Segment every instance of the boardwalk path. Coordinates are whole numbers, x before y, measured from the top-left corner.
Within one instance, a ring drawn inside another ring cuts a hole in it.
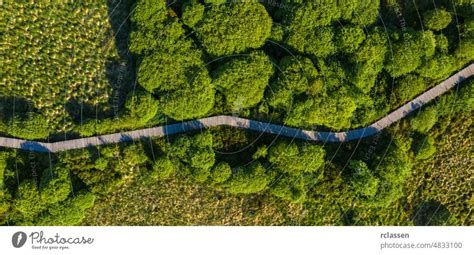
[[[94,146],[104,145],[153,137],[159,137],[212,127],[219,126],[229,126],[247,129],[255,131],[269,133],[294,138],[312,141],[342,142],[359,139],[373,135],[401,119],[442,94],[454,87],[462,81],[474,74],[474,64],[470,65],[434,87],[367,127],[343,132],[322,132],[297,129],[269,123],[252,120],[231,116],[216,116],[174,124],[167,125],[133,131],[63,141],[51,143],[45,143],[33,141],[28,141],[20,139],[0,137],[0,146],[9,148],[13,148],[39,152],[57,152]]]

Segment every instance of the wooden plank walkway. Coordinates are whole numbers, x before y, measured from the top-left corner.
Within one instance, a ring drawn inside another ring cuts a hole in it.
[[[185,122],[138,130],[84,138],[63,141],[51,143],[45,143],[12,138],[0,137],[0,146],[10,148],[20,149],[38,152],[57,152],[75,149],[85,148],[91,146],[98,146],[136,140],[153,137],[160,137],[208,128],[218,126],[229,126],[305,140],[311,141],[342,142],[364,138],[373,135],[410,114],[424,105],[451,89],[464,80],[474,74],[474,64],[470,65],[434,87],[367,127],[343,132],[321,132],[309,130],[304,130],[290,127],[237,117],[223,115],[204,118]]]

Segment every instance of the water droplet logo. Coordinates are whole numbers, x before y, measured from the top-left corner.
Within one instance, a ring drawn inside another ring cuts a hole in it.
[[[20,231],[13,234],[12,239],[12,244],[15,248],[19,248],[23,246],[26,243],[27,237],[26,233]]]

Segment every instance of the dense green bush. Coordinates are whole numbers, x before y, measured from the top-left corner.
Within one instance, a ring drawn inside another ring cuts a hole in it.
[[[279,64],[279,71],[276,81],[272,84],[267,96],[269,105],[275,108],[285,110],[289,110],[295,100],[294,98],[304,93],[308,95],[316,95],[322,90],[323,82],[317,78],[318,76],[318,71],[310,59],[299,57],[284,57]]]
[[[412,99],[416,96],[425,91],[427,87],[426,81],[421,77],[414,75],[407,75],[398,80],[393,92],[392,105],[395,106],[399,106],[404,103]]]
[[[273,66],[268,57],[263,52],[258,51],[252,52],[248,55],[233,59],[223,64],[213,73],[215,87],[225,95],[226,101],[230,108],[234,111],[254,106],[262,100],[265,89],[266,88],[273,73]]]
[[[411,126],[413,130],[421,133],[425,133],[429,131],[436,123],[438,119],[438,113],[436,107],[431,106],[424,109],[419,112],[415,117],[411,119]]]
[[[157,158],[153,166],[153,171],[151,175],[151,178],[156,180],[160,180],[169,178],[176,170],[176,167],[175,167],[173,162],[168,158],[164,157]]]
[[[212,147],[213,145],[212,136],[209,132],[205,132],[192,136],[181,136],[175,141],[168,146],[168,155],[173,159],[180,163],[180,169],[189,172],[191,178],[197,181],[202,182],[206,181],[211,174],[211,169],[214,165],[215,161],[215,154]]]
[[[418,137],[412,146],[413,149],[415,153],[416,159],[423,160],[425,160],[431,157],[436,151],[436,144],[434,138],[430,136],[420,136],[422,137]]]
[[[357,106],[354,98],[350,95],[348,91],[342,88],[338,91],[334,91],[326,96],[320,96],[300,102],[296,103],[285,119],[285,123],[292,126],[311,126],[316,125],[325,126],[337,130],[349,128],[351,124],[350,122],[355,110]]]
[[[272,165],[271,166],[279,171],[292,175],[299,175],[303,173],[313,173],[318,171],[324,163],[325,151],[321,146],[315,145],[306,145],[300,146],[294,143],[279,142],[271,147],[270,147],[267,158]]]
[[[41,196],[36,184],[33,180],[25,180],[19,184],[13,206],[12,218],[14,222],[23,223],[23,222],[27,224],[33,221],[38,214],[43,211],[45,207],[41,200]]]
[[[211,82],[208,72],[204,65],[202,52],[186,34],[185,30],[176,15],[171,11],[167,11],[161,0],[156,0],[152,2],[161,2],[149,9],[147,1],[137,1],[132,21],[135,21],[136,29],[131,35],[131,49],[134,53],[139,54],[143,57],[138,72],[138,81],[146,90],[158,96],[162,112],[166,115],[177,120],[189,119],[204,116],[214,105],[214,87]],[[152,19],[152,25],[145,21],[150,13],[162,17]],[[149,25],[142,25],[143,21]],[[161,40],[154,39],[161,38]]]
[[[40,182],[41,203],[47,206],[49,205],[56,204],[66,199],[70,194],[72,190],[72,186],[70,181],[69,170],[64,166],[57,166],[53,169],[49,168],[43,171]]]
[[[399,77],[415,70],[421,65],[423,57],[430,57],[434,54],[436,45],[435,42],[435,37],[431,31],[427,31],[425,32],[407,33],[403,33],[393,47],[393,54],[388,59],[388,61],[384,67],[392,77]]]
[[[256,161],[249,165],[237,168],[234,172],[231,177],[228,181],[224,183],[224,186],[228,192],[235,194],[247,194],[256,193],[261,191],[265,189],[271,180],[265,169],[260,162]]]
[[[35,139],[42,139],[47,138],[52,130],[50,124],[45,117],[39,114],[31,113],[24,117],[15,116],[14,118],[4,123],[0,122],[0,131],[11,135],[17,137],[34,140]]]
[[[133,129],[142,127],[159,114],[159,103],[149,92],[139,89],[131,92],[128,96],[123,109],[115,119],[109,119],[89,120],[75,128],[82,136],[91,136],[95,134],[99,134],[110,133],[119,130]]]
[[[211,171],[211,178],[214,183],[222,183],[226,181],[230,178],[232,174],[232,170],[228,163],[224,162],[219,162],[219,163],[215,165]]]
[[[337,30],[335,41],[339,51],[346,53],[352,53],[356,51],[360,45],[365,39],[366,36],[362,28],[355,26],[343,26]]]
[[[424,13],[423,16],[423,23],[428,29],[436,31],[441,30],[447,27],[452,20],[452,15],[448,11],[441,9],[433,9],[435,10],[430,10]]]
[[[46,213],[42,215],[35,220],[35,225],[48,226],[75,226],[80,224],[86,216],[85,211],[93,206],[95,201],[95,197],[92,193],[80,193],[66,200],[61,203],[56,204],[49,208]]]
[[[391,145],[388,149],[387,153],[382,155],[378,155],[378,160],[374,160],[369,167],[374,168],[374,174],[379,180],[378,188],[375,196],[371,199],[369,203],[375,206],[382,207],[387,207],[403,196],[402,186],[401,185],[406,179],[410,173],[412,165],[407,151],[395,145]]]
[[[365,162],[358,160],[350,160],[348,166],[352,171],[351,184],[355,192],[359,195],[366,198],[371,198],[376,195],[379,183],[379,179],[374,176],[371,171],[365,163]]]

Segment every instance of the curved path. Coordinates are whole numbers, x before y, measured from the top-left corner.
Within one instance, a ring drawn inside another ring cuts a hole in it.
[[[474,64],[470,65],[434,87],[367,127],[343,132],[322,132],[305,130],[252,120],[231,116],[216,116],[174,124],[126,132],[63,141],[51,143],[47,143],[11,138],[0,137],[0,146],[10,148],[21,149],[39,152],[57,152],[88,147],[91,146],[97,146],[154,137],[159,137],[212,127],[219,126],[229,126],[247,129],[255,131],[269,133],[294,138],[312,141],[344,142],[358,139],[370,136],[375,134],[406,116],[452,88],[468,77],[474,75]]]

